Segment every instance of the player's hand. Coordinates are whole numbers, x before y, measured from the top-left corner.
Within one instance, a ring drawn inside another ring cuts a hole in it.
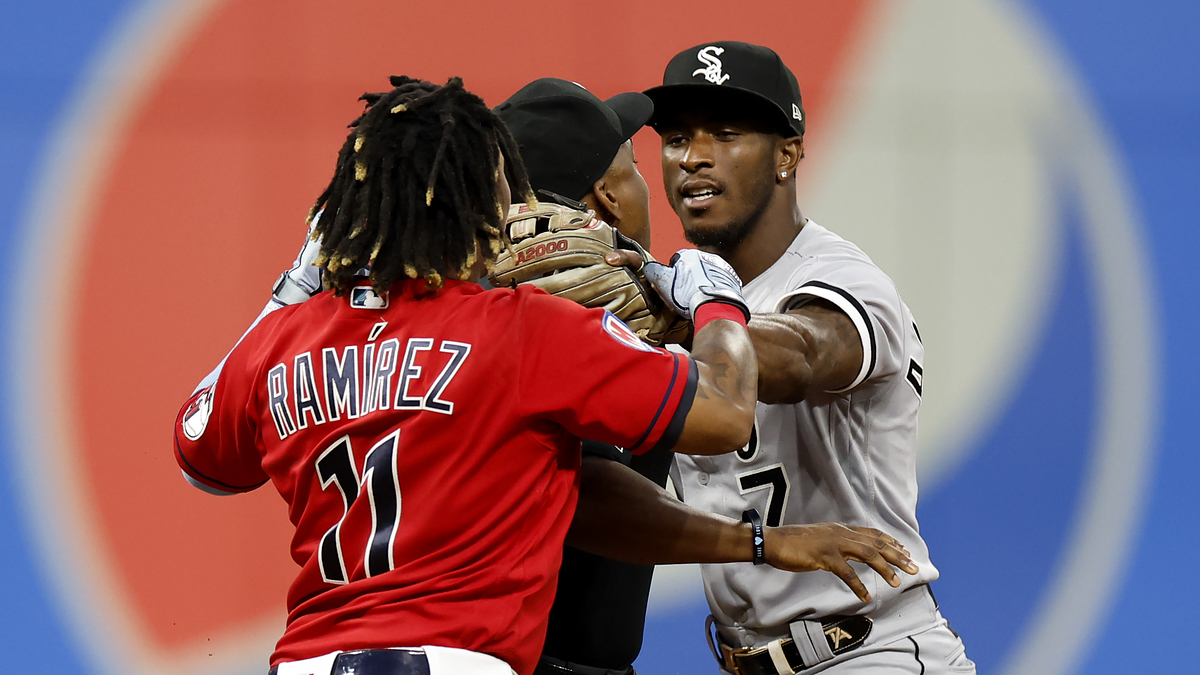
[[[283,273],[277,280],[272,290],[272,295],[275,301],[282,305],[300,304],[323,290],[323,270],[313,264],[318,256],[321,246],[321,240],[312,238],[320,213],[310,221],[304,242],[291,268]]]
[[[642,268],[644,261],[640,255],[635,251],[621,249],[609,253],[605,256],[605,260],[609,265],[616,266],[626,266],[636,271]]]
[[[722,258],[715,254],[694,249],[681,249],[672,256],[669,265],[647,261],[642,270],[646,279],[668,306],[681,316],[694,322],[697,309],[707,302],[720,302],[738,308],[748,322],[751,314],[742,294],[742,283],[735,270]]]
[[[904,547],[893,537],[873,528],[853,527],[838,523],[829,522],[812,525],[787,525],[765,529],[764,555],[768,564],[780,569],[797,572],[825,570],[837,575],[864,603],[871,602],[871,596],[848,561],[852,560],[868,564],[892,587],[900,586],[900,578],[893,566],[909,574],[915,574],[918,570]]]

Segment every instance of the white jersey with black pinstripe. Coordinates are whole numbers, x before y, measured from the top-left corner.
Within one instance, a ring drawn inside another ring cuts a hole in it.
[[[839,391],[812,394],[797,405],[757,405],[755,436],[744,451],[713,457],[679,456],[673,478],[680,495],[688,505],[737,518],[748,508],[756,508],[769,525],[838,521],[877,528],[895,536],[906,546],[921,571],[915,576],[902,575],[904,585],[894,590],[865,565],[854,564],[874,599],[867,607],[834,575],[822,572],[796,574],[748,564],[704,565],[705,590],[718,623],[749,628],[778,626],[793,619],[868,612],[893,599],[906,588],[938,578],[919,533],[915,513],[917,498],[915,463],[918,410],[921,398],[923,350],[915,321],[890,278],[856,246],[809,220],[784,254],[769,269],[744,287],[744,295],[754,313],[782,312],[818,298],[830,302],[851,318],[861,340],[864,358],[854,383]]]

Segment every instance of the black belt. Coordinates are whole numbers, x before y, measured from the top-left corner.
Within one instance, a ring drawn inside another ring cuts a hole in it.
[[[312,675],[430,675],[429,663],[423,651],[418,648],[400,648],[398,649],[371,649],[343,652],[338,654],[329,673],[315,673]],[[278,675],[278,666],[269,671],[270,675]]]
[[[535,669],[534,675],[638,675],[631,665],[621,669],[607,669],[569,662],[545,655],[542,655]]]
[[[766,646],[755,648],[734,648],[721,643],[719,637],[715,643],[710,628],[713,617],[709,616],[706,632],[714,655],[722,666],[736,675],[778,675],[785,670],[776,667],[776,662],[770,653],[772,644],[777,644],[783,658],[793,672],[800,672],[813,666],[805,666],[800,650],[791,637],[774,640]],[[821,631],[830,650],[834,656],[853,650],[862,645],[871,633],[873,620],[867,616],[855,615],[837,615],[820,619]],[[936,610],[939,606],[931,588],[928,584],[921,584],[905,589],[902,594],[915,591],[928,593]],[[805,630],[810,637],[813,632]]]
[[[794,640],[789,637],[773,641],[766,646],[755,648],[733,648],[723,643],[719,644],[722,665],[735,675],[778,675],[781,671],[771,653],[771,645],[777,644],[792,672],[800,672],[811,666],[806,666]],[[821,620],[822,632],[831,651],[836,655],[850,651],[862,645],[871,632],[873,620],[865,616],[829,616]]]

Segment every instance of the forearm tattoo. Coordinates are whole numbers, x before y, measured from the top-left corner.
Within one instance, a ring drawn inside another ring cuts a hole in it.
[[[742,329],[731,322],[729,326],[713,326],[717,333],[713,339],[705,339],[703,345],[697,345],[692,356],[709,368],[709,377],[701,379],[696,394],[697,398],[710,399],[719,398],[740,406],[753,404],[757,397],[757,362],[746,341],[740,340],[738,334]]]

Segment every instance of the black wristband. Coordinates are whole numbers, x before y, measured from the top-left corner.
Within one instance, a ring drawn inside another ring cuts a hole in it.
[[[765,542],[763,526],[761,517],[757,510],[752,508],[744,511],[742,515],[742,522],[750,523],[752,527],[753,565],[760,565],[765,563]]]

